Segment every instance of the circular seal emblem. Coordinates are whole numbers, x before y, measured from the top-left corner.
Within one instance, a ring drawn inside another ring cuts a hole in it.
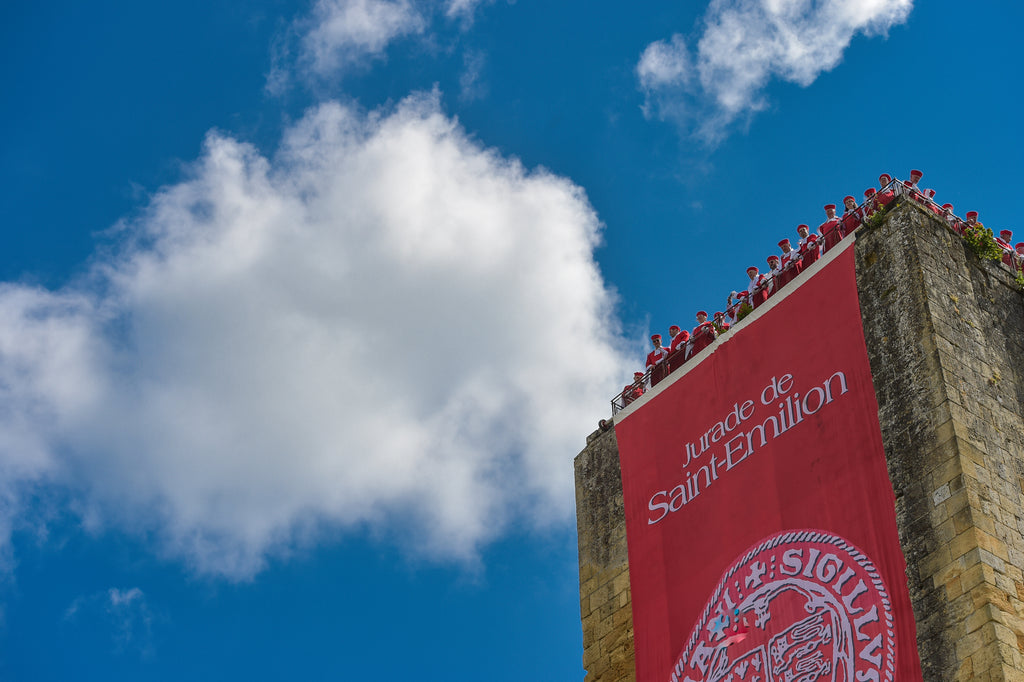
[[[893,680],[896,652],[890,597],[876,568],[867,556],[844,538],[819,530],[795,530],[769,536],[739,557],[723,575],[694,626],[667,679],[672,682],[857,682]]]

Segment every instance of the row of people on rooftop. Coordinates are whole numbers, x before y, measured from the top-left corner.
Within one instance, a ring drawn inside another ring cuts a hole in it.
[[[953,213],[953,205],[948,203],[941,206],[934,202],[935,190],[918,188],[923,172],[915,169],[910,172],[910,180],[899,182],[885,172],[879,176],[879,190],[868,188],[860,205],[851,194],[843,198],[843,215],[837,215],[836,204],[825,204],[826,219],[814,234],[805,223],[797,227],[799,239],[795,248],[789,238],[777,242],[782,253],[767,256],[769,271],[762,274],[757,266],[747,267],[749,282],[746,290],[729,294],[725,312],[717,311],[711,321],[703,310],[696,313],[697,326],[690,332],[674,324],[669,328],[670,344],[666,347],[660,334],[651,335],[653,349],[647,356],[645,372],[634,372],[634,382],[623,387],[622,404],[627,404],[644,394],[647,371],[651,372],[649,385],[654,385],[666,374],[679,366],[708,346],[748,312],[758,307],[851,233],[874,214],[885,209],[901,195],[921,203],[946,220],[952,230],[962,235],[966,230],[980,225],[977,211],[968,211],[963,221]],[[1003,250],[1002,262],[1015,271],[1024,271],[1024,241],[1012,246],[1012,231],[1003,229],[995,240]]]

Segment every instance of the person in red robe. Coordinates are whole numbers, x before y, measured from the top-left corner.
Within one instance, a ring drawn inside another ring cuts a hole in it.
[[[844,199],[844,213],[841,220],[841,229],[842,233],[841,238],[850,234],[855,230],[863,223],[864,217],[862,209],[858,208],[856,200],[852,195],[847,195]]]
[[[865,219],[873,214],[877,209],[877,205],[875,198],[876,190],[872,187],[870,187],[864,191],[864,201],[863,206]]]
[[[750,279],[747,290],[748,294],[748,300],[753,308],[755,309],[767,300],[769,294],[768,289],[768,278],[764,275],[759,273],[759,269],[755,266],[751,266],[747,268],[747,273]]]
[[[836,215],[836,205],[832,204],[828,204],[823,207],[826,213],[826,221],[819,225],[818,232],[824,241],[824,245],[821,253],[825,253],[836,245],[842,238],[843,234],[841,230],[841,221]]]
[[[673,325],[669,327],[669,332],[671,340],[669,351],[670,353],[674,353],[682,347],[690,338],[690,334],[688,330],[683,330],[677,325]]]
[[[910,172],[911,189],[916,192],[923,195],[923,190],[919,187],[919,183],[923,176],[923,172],[919,170],[913,169]]]
[[[715,340],[717,333],[713,324],[707,320],[707,313],[703,310],[696,313],[697,326],[693,330],[691,334],[692,345],[687,357],[692,357],[711,344]]]
[[[739,321],[738,318],[740,310],[746,305],[750,306],[749,293],[746,289],[737,294],[736,301],[733,311],[733,320],[732,325]]]
[[[1016,254],[1015,258],[1016,266],[1017,271],[1024,271],[1024,241],[1015,245],[1015,250]]]
[[[653,386],[663,379],[666,374],[665,366],[663,362],[669,355],[668,349],[662,346],[662,336],[659,334],[655,334],[650,337],[654,347],[647,357],[646,366],[651,372],[650,384]]]
[[[916,186],[909,180],[904,180],[902,184],[902,190],[903,194],[915,201],[922,204],[927,204],[926,198],[922,192],[916,188]]]
[[[747,293],[746,291],[740,292],[732,291],[727,298],[726,314],[733,324],[735,324],[737,320],[739,309],[746,297]]]
[[[801,259],[801,265],[802,269],[806,269],[818,259],[820,252],[818,243],[819,239],[818,234],[809,234],[809,227],[805,224],[801,224],[796,228],[800,239],[798,243],[798,248]]]
[[[689,331],[681,329],[678,325],[672,325],[669,329],[669,333],[672,340],[669,348],[669,355],[666,361],[666,371],[670,373],[679,367],[685,362],[687,355],[686,350],[690,335]]]
[[[924,190],[924,195],[926,199],[925,205],[934,213],[939,216],[943,215],[942,209],[935,200],[936,191],[930,188]]]
[[[895,190],[890,186],[892,183],[892,177],[888,174],[884,173],[879,176],[879,183],[880,187],[878,192],[875,196],[875,202],[879,209],[883,209],[888,206],[891,202],[895,200]]]
[[[965,229],[971,228],[978,224],[977,217],[978,219],[978,211],[968,211],[965,215],[966,222]]]
[[[954,214],[954,206],[949,203],[942,205],[942,216],[950,227],[959,234],[962,234],[963,230],[963,222]]]
[[[802,266],[799,251],[793,249],[788,238],[781,240],[778,244],[782,252],[781,265],[781,271],[776,280],[776,287],[780,288],[784,286],[794,279],[801,272]]]
[[[653,344],[653,350],[647,355],[646,366],[647,368],[651,368],[655,366],[667,357],[669,351],[662,346],[662,336],[659,334],[655,334],[650,337]]]
[[[719,336],[731,328],[730,323],[726,321],[724,312],[719,311],[714,314],[713,320],[713,324]]]
[[[1008,230],[1002,230],[996,240],[999,245],[1003,248],[1002,262],[1012,269],[1014,268],[1014,248],[1012,245],[1012,231]]]
[[[634,382],[625,386],[622,393],[623,401],[623,406],[627,405],[643,395],[645,391],[643,386],[644,372],[634,372]]]
[[[773,254],[767,257],[767,263],[769,267],[769,271],[766,275],[769,281],[767,287],[769,297],[775,293],[780,286],[778,278],[781,273],[781,259],[777,256]]]

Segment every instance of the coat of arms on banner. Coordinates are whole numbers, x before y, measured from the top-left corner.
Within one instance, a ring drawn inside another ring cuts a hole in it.
[[[891,604],[884,584],[871,560],[845,539],[823,531],[801,530],[774,534],[748,550],[725,572],[693,628],[667,679],[672,682],[857,682],[893,680],[896,653]]]

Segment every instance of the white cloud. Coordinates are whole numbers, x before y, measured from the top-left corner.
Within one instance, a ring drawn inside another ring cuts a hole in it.
[[[380,56],[391,41],[399,37],[423,32],[427,20],[409,0],[319,0],[313,9],[310,27],[301,40],[302,57],[314,74],[324,76],[357,62],[365,57]]]
[[[443,3],[436,0],[318,0],[309,14],[294,21],[285,32],[277,36],[271,47],[271,68],[267,75],[266,90],[272,94],[282,94],[289,86],[294,75],[313,80],[331,78],[365,66],[372,60],[384,58],[390,45],[401,38],[425,34],[429,40],[438,17],[459,23],[464,30],[472,25],[473,16],[479,6],[491,0],[447,0]]]
[[[515,520],[535,525],[569,523],[573,504],[571,459],[607,407],[607,398],[629,373],[607,290],[592,256],[601,226],[580,187],[483,148],[440,112],[436,94],[410,97],[393,111],[363,115],[331,102],[312,110],[289,131],[273,159],[236,140],[211,133],[189,179],[160,191],[135,225],[123,255],[99,261],[87,283],[53,293],[9,284],[0,290],[0,401],[0,458],[6,495],[13,501],[26,486],[63,485],[84,517],[157,536],[164,553],[187,560],[196,570],[243,578],[329,529],[368,529],[433,557],[468,558]],[[19,507],[15,502],[0,511],[0,522],[10,522]]]
[[[672,37],[671,41],[657,41],[649,45],[642,54],[637,67],[637,72],[641,85],[645,89],[653,89],[667,86],[688,84],[692,79],[692,65],[683,37],[677,34]]]
[[[463,56],[463,69],[459,79],[460,90],[459,95],[460,100],[468,102],[480,99],[486,96],[488,88],[482,74],[486,65],[486,56],[483,52],[475,50],[467,50]]]
[[[490,2],[492,0],[447,0],[445,4],[446,15],[450,18],[459,17],[466,19],[471,19],[478,6],[482,4]]]
[[[77,622],[81,620],[98,621],[110,628],[112,641],[116,652],[134,650],[145,656],[152,654],[153,650],[152,639],[153,615],[143,591],[138,586],[126,589],[112,588],[93,594],[81,596],[75,599],[65,610],[63,618],[65,622]],[[96,622],[89,622],[89,626],[94,627]]]
[[[644,112],[687,125],[695,118],[699,118],[698,134],[711,141],[720,137],[736,118],[765,108],[763,89],[773,77],[807,87],[823,72],[836,68],[854,35],[884,35],[891,28],[906,21],[914,0],[712,0],[703,21],[703,31],[696,44],[696,53],[693,57],[683,38],[677,34],[669,41],[657,41],[646,48],[637,66],[638,79],[647,96]]]

